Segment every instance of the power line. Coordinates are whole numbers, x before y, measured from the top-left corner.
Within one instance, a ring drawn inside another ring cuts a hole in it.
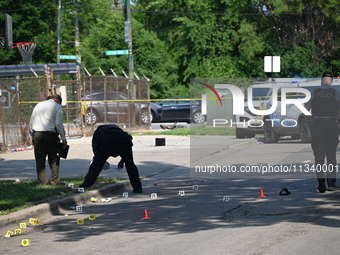
[[[267,12],[247,13],[213,13],[191,12],[187,12],[165,11],[155,11],[139,10],[131,8],[132,13],[133,12],[146,13],[165,14],[184,15],[212,15],[219,16],[217,15],[224,16],[262,16],[267,15],[265,16],[274,15],[291,15],[308,14],[312,14],[319,15],[317,14],[336,13],[340,13],[340,11],[324,11],[302,12],[293,12],[277,13],[273,13],[266,11]],[[123,9],[113,8],[115,7],[109,8],[101,7],[83,6],[79,6],[77,7],[83,8],[100,9],[104,10],[108,10],[123,11]]]
[[[281,15],[291,15],[310,14],[316,14],[314,15],[329,13],[340,13],[340,11],[327,11],[319,12],[321,11],[307,12],[295,12],[275,13],[266,12],[262,13],[210,13],[190,12],[179,12],[159,11],[146,11],[136,10],[132,9],[133,12],[148,13],[170,14],[190,15],[212,15],[219,16],[217,15],[224,16],[262,16]]]
[[[6,13],[19,11],[30,10],[44,8],[51,8],[49,7],[57,8],[57,5],[48,5],[46,6],[40,6],[27,8],[15,9],[10,10],[0,11],[0,13]]]
[[[340,11],[321,11],[301,12],[292,12],[276,13],[272,13],[267,11],[263,12],[251,13],[220,13],[198,12],[190,12],[164,11],[160,11],[154,10],[156,11],[141,10],[133,9],[132,7],[131,11],[133,12],[144,13],[163,14],[182,15],[203,15],[226,16],[263,16],[286,15],[291,15],[312,14],[316,15],[323,14],[332,14],[340,13]],[[1,11],[0,12],[0,13],[4,13],[20,11],[36,9],[45,8],[57,8],[57,6],[55,5],[49,5],[45,6],[40,6],[28,8],[16,9]],[[78,5],[76,7],[79,9],[97,9],[106,10],[123,11],[123,9],[119,9],[114,7],[110,8],[102,7],[84,6]],[[68,6],[73,6],[73,4],[65,4]]]

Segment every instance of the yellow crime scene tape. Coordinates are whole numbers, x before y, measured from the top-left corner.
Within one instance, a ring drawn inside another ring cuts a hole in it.
[[[201,100],[201,98],[171,98],[169,99],[145,99],[117,100],[93,100],[92,102],[149,102],[168,101],[180,101],[197,100]],[[19,104],[36,104],[42,102],[40,101],[20,101]],[[65,101],[68,103],[75,103],[90,104],[91,102],[92,101]],[[272,97],[270,96],[261,96],[257,97],[253,97],[253,99],[266,99]],[[224,99],[233,99],[233,97],[221,97],[222,101]],[[289,95],[289,97],[301,97],[301,95]],[[207,98],[207,100],[211,100],[215,101],[216,100],[213,96],[212,98]],[[279,96],[278,94],[278,98],[281,98],[280,94]],[[247,97],[244,98],[247,99]]]

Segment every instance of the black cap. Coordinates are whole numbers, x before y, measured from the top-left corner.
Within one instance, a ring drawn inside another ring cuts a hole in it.
[[[322,78],[327,77],[333,78],[333,74],[329,72],[325,72],[324,74],[323,72]]]

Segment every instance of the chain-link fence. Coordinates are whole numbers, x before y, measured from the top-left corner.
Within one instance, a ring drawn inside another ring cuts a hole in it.
[[[106,76],[81,76],[74,75],[73,80],[63,80],[55,81],[49,77],[24,78],[19,76],[12,78],[0,79],[0,146],[1,152],[31,146],[31,140],[28,130],[28,124],[33,109],[37,103],[44,100],[49,94],[54,93],[60,94],[63,100],[64,124],[66,133],[68,137],[80,136],[91,136],[98,125],[105,124],[114,123],[126,129],[150,128],[150,97],[149,82],[145,80],[130,80],[125,78]]]
[[[135,80],[129,81],[128,79],[124,78],[101,76],[90,76],[84,78],[83,83],[84,83],[82,97],[82,112],[84,116],[84,122],[87,126],[99,123],[116,123],[125,127],[132,128],[138,126],[150,125],[149,93],[149,83],[144,80]]]

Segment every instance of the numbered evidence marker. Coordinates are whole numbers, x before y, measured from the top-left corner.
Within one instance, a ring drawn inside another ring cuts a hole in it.
[[[223,196],[223,202],[228,202],[229,200],[229,196]]]
[[[20,228],[22,229],[26,229],[27,226],[26,223],[20,223]]]
[[[77,225],[84,225],[85,223],[84,219],[77,219]]]
[[[10,231],[7,231],[5,237],[10,237],[15,234],[13,233],[15,232]]]
[[[14,233],[17,235],[20,234],[22,234],[22,229],[15,229]]]
[[[39,220],[34,218],[30,218],[29,220],[29,224],[31,225],[35,225],[40,224],[40,221]]]
[[[185,195],[185,191],[179,191],[179,196],[184,196]]]
[[[193,185],[193,190],[198,190],[198,185]]]
[[[157,193],[151,193],[151,199],[156,199],[157,197]]]
[[[69,183],[68,186],[70,188],[74,188],[74,184],[73,183]]]
[[[124,192],[123,194],[123,198],[127,198],[128,196],[128,192]]]
[[[29,246],[30,244],[30,243],[29,239],[22,239],[21,244],[23,246]]]
[[[82,211],[82,206],[76,206],[76,211]]]
[[[96,215],[94,214],[90,214],[89,216],[89,220],[96,220]]]

